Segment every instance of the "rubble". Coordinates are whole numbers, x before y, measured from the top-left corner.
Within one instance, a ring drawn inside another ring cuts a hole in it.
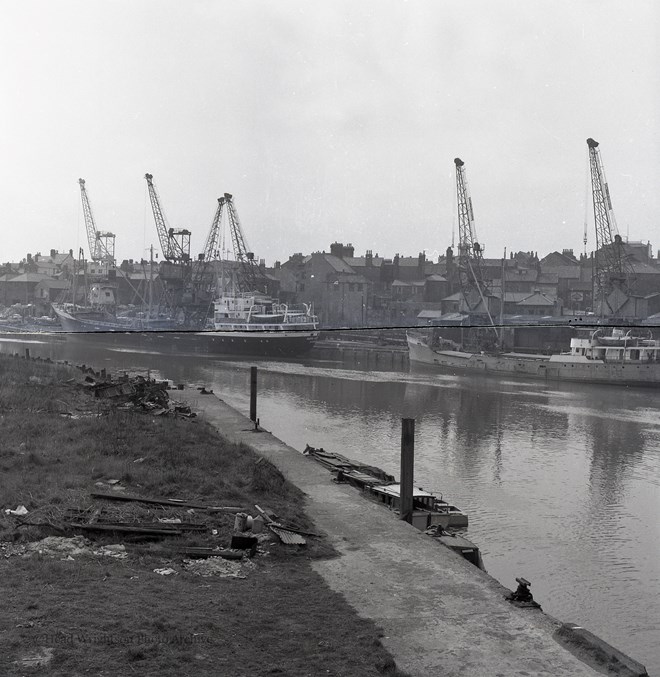
[[[221,577],[229,577],[245,579],[248,573],[254,570],[257,566],[249,560],[239,561],[234,561],[228,560],[218,557],[211,557],[203,560],[195,559],[183,559],[183,566],[187,572],[204,577],[216,576]]]
[[[168,392],[171,384],[167,381],[158,381],[139,375],[129,377],[128,375],[122,376],[114,380],[110,377],[106,376],[100,380],[88,374],[81,385],[87,389],[91,390],[96,398],[120,400],[119,409],[150,412],[153,416],[173,415],[186,418],[194,418],[196,415],[188,405],[170,400]]]
[[[95,549],[92,543],[82,536],[67,537],[51,536],[40,540],[27,543],[14,544],[10,543],[0,543],[0,550],[6,558],[13,556],[21,556],[30,557],[36,555],[58,558],[62,560],[72,560],[80,556],[93,556],[112,557],[116,559],[125,559],[127,555],[124,545],[118,544],[106,545]]]
[[[161,568],[153,569],[154,573],[165,576],[170,575],[176,575],[178,572],[169,566],[168,568]]]
[[[20,665],[22,667],[45,667],[51,662],[54,653],[54,649],[49,647],[39,647],[33,651],[33,653],[26,655],[18,661],[14,661],[14,664]]]
[[[5,509],[5,513],[17,516],[22,516],[28,514],[29,511],[26,509],[24,505],[20,505],[15,509]]]

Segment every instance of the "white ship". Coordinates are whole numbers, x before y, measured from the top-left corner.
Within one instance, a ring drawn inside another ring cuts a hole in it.
[[[202,332],[194,332],[194,339],[212,353],[226,354],[255,355],[269,357],[301,355],[309,351],[318,337],[318,321],[310,305],[291,306],[274,300],[257,293],[244,293],[240,294],[224,294],[214,302],[214,310],[212,328]]]

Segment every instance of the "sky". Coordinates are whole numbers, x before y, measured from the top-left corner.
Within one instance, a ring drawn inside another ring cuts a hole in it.
[[[0,261],[19,261],[29,253],[88,249],[78,179],[84,178],[98,229],[114,232],[118,260],[148,258],[150,245],[159,246],[143,174],[152,173],[170,226],[192,230],[192,256],[202,251],[220,194],[232,192],[250,250],[270,264],[295,252],[329,251],[331,242],[353,243],[357,256],[369,249],[383,256],[445,253],[456,225],[454,157],[464,160],[474,208],[476,232],[487,256],[498,257],[507,251],[583,250],[584,215],[588,216],[588,250],[594,246],[593,216],[587,182],[587,136],[599,141],[621,236],[651,242],[655,253],[660,247],[660,54],[660,4],[652,0],[463,0],[457,3],[444,0],[277,0],[0,0]]]

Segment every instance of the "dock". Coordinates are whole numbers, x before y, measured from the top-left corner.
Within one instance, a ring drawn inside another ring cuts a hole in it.
[[[212,394],[203,395],[189,387],[176,393],[176,400],[183,400],[230,441],[246,444],[272,463],[307,495],[305,510],[340,554],[337,558],[313,561],[312,567],[363,616],[374,620],[383,630],[382,642],[396,660],[397,666],[413,677],[475,675],[508,677],[515,675],[547,677],[613,675],[630,677],[647,674],[645,668],[603,641],[593,642],[566,630],[567,625],[536,608],[520,608],[504,599],[511,591],[448,548],[369,501],[363,501],[351,486],[332,482],[325,468],[256,425],[246,416]]]

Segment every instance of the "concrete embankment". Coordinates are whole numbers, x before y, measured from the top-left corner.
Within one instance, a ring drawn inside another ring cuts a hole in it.
[[[228,439],[247,444],[273,463],[307,495],[305,510],[340,553],[340,557],[315,563],[314,567],[332,588],[341,592],[360,615],[374,620],[384,629],[383,643],[395,658],[399,667],[414,676],[436,675],[446,677],[457,675],[509,677],[514,675],[575,676],[646,674],[641,665],[636,672],[634,663],[621,654],[611,659],[606,648],[595,649],[592,643],[570,642],[570,633],[558,632],[562,624],[537,609],[518,609],[503,598],[509,592],[494,579],[437,542],[403,522],[382,506],[361,498],[354,488],[333,482],[325,469],[265,431],[256,432],[250,420],[214,395],[201,395],[196,390],[187,389],[176,393],[176,399],[184,400]]]

